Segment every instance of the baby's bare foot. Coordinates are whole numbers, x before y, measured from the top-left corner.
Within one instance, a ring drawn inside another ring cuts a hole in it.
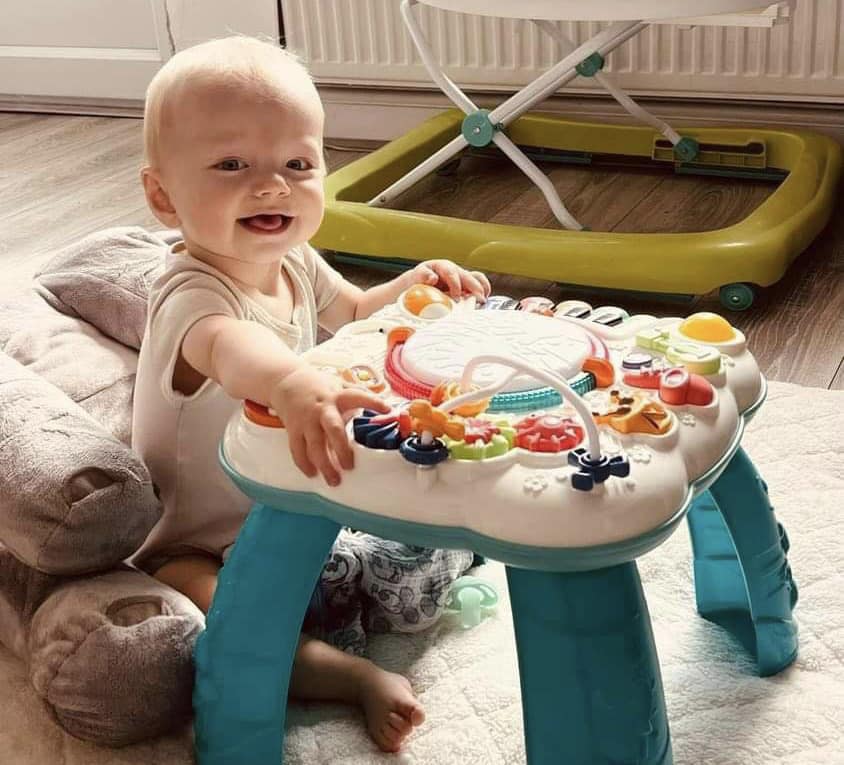
[[[361,704],[365,713],[368,729],[373,739],[382,750],[388,752],[397,752],[412,729],[424,722],[425,714],[421,705],[414,695],[409,681],[403,676],[385,671],[372,664],[361,679],[360,696]]]

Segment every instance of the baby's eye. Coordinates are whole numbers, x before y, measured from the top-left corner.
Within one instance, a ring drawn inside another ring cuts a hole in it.
[[[293,159],[287,162],[287,166],[288,168],[299,171],[306,171],[312,168],[311,164],[307,160],[301,159]]]
[[[229,158],[217,163],[214,167],[217,169],[225,171],[236,171],[244,169],[247,167],[246,163],[239,159],[233,158]]]

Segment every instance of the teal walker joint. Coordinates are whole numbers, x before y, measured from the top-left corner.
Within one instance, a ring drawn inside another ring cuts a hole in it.
[[[584,77],[592,77],[602,70],[605,64],[605,59],[600,53],[596,51],[586,58],[575,67],[578,74]]]
[[[693,162],[698,156],[700,151],[699,142],[690,137],[683,137],[674,147],[674,153],[678,160],[682,162]]]
[[[501,130],[503,126],[499,124],[493,125],[489,119],[489,111],[485,109],[481,109],[466,116],[463,121],[461,130],[464,138],[470,145],[479,148],[487,147],[493,140],[495,132]]]
[[[496,588],[490,583],[480,578],[465,574],[453,583],[446,604],[446,611],[459,614],[461,625],[464,629],[469,629],[480,624],[484,616],[493,612],[497,606],[499,598]]]

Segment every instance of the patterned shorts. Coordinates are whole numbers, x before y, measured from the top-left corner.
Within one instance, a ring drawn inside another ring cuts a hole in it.
[[[443,550],[407,545],[343,528],[334,544],[331,555],[324,567],[305,619],[304,631],[350,653],[362,654],[366,646],[366,634],[374,632],[417,632],[432,626],[441,615],[452,583],[468,569],[478,562],[473,553],[465,550]]]

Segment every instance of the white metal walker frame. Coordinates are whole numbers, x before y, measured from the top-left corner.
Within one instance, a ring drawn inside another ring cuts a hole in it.
[[[483,146],[493,143],[540,189],[554,215],[564,228],[581,231],[585,228],[569,213],[549,178],[504,133],[503,128],[578,76],[591,76],[632,116],[651,126],[672,144],[679,160],[692,161],[697,153],[697,144],[693,139],[683,138],[669,125],[639,105],[600,71],[604,61],[611,52],[655,21],[618,21],[577,47],[557,26],[547,19],[529,19],[560,44],[566,55],[553,67],[489,112],[480,109],[442,70],[434,58],[432,50],[413,12],[413,7],[420,2],[452,7],[456,3],[433,0],[401,0],[401,14],[424,65],[433,80],[450,99],[467,115],[463,131],[433,154],[370,201],[368,205],[381,206],[388,204],[420,180],[453,158],[470,145]],[[790,1],[771,6],[765,13],[775,20],[789,16]],[[689,19],[686,23],[719,25],[725,23],[715,15]],[[736,6],[753,5],[754,0],[749,3],[737,0]]]

